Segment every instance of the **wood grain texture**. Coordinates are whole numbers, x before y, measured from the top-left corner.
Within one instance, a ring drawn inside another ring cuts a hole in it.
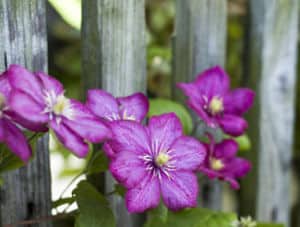
[[[47,71],[47,46],[45,0],[0,0],[0,7],[0,66],[1,72],[10,64],[20,64],[32,70],[40,70]],[[50,215],[51,209],[51,185],[49,161],[48,141],[48,137],[44,136],[37,144],[35,157],[28,165],[15,171],[9,172],[4,176],[4,184],[0,190],[0,221],[1,225],[12,223],[27,219]],[[52,226],[50,222],[31,226],[47,227]]]
[[[85,90],[92,88],[100,87],[112,93],[116,96],[123,96],[131,94],[138,91],[146,92],[146,50],[145,29],[144,0],[95,0],[93,1],[83,1],[82,47],[83,75],[83,82]],[[124,205],[123,199],[118,196],[112,196],[111,199],[112,208],[117,219],[117,226],[141,226],[140,217],[135,215],[129,215]],[[106,191],[109,192],[113,191],[115,182],[110,175],[106,174]]]
[[[214,0],[176,0],[175,34],[173,42],[173,97],[177,100],[183,102],[184,98],[181,91],[175,87],[177,82],[191,82],[199,73],[208,68],[217,65],[224,66],[226,49],[226,38],[227,10],[226,1]],[[200,199],[201,197],[200,205],[215,209],[220,209],[221,203],[221,185],[215,182],[200,182],[200,185],[203,185],[200,191]],[[193,112],[192,114],[195,122],[199,119]]]
[[[251,29],[249,42],[250,48],[248,82],[257,92],[256,103],[251,115],[249,132],[254,145],[252,150],[257,151],[257,155],[254,159],[254,166],[258,165],[258,168],[253,171],[257,173],[258,181],[256,185],[254,177],[247,187],[252,184],[252,191],[255,191],[254,184],[257,188],[256,216],[258,220],[282,222],[289,226],[290,204],[289,190],[291,174],[291,162],[294,124],[295,96],[297,40],[298,32],[298,6],[299,2],[296,0],[250,0],[251,22]],[[244,196],[242,202],[247,203],[250,207],[254,207],[255,195],[252,193]]]

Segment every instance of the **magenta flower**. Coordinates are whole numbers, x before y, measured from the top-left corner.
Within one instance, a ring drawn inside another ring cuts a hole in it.
[[[31,149],[25,137],[20,129],[16,125],[13,121],[13,115],[8,104],[8,99],[10,95],[11,91],[11,87],[8,80],[6,72],[4,72],[0,77],[0,142],[5,143],[8,148],[23,161],[26,162],[28,161],[32,154]]]
[[[237,179],[243,177],[250,171],[251,167],[251,163],[244,159],[236,157],[236,154],[238,149],[238,145],[233,139],[227,139],[216,145],[212,139],[210,144],[206,144],[207,154],[208,154],[205,159],[205,162],[200,166],[199,170],[206,175],[211,179],[218,178],[218,179],[226,181],[230,183],[233,189],[239,189],[239,184]]]
[[[234,136],[238,136],[242,134],[248,126],[247,122],[241,117],[245,112],[249,110],[253,103],[255,94],[252,90],[245,88],[240,88],[230,91],[230,84],[229,77],[221,67],[217,66],[202,72],[193,83],[178,83],[177,85],[184,93],[188,98],[188,106],[193,109],[207,125],[214,128],[221,127],[225,133]]]
[[[197,178],[194,172],[199,168],[203,161],[206,153],[203,145],[195,139],[191,137],[183,136],[182,127],[179,120],[174,113],[170,113],[157,116],[151,118],[147,127],[133,121],[116,121],[112,123],[113,142],[118,150],[118,155],[111,161],[110,170],[115,178],[128,189],[125,197],[127,207],[129,212],[142,212],[148,209],[156,207],[159,203],[161,194],[163,200],[167,207],[173,210],[178,210],[182,208],[196,206],[197,201],[198,189]]]
[[[41,72],[35,73],[31,73],[21,66],[15,65],[11,65],[7,72],[10,83],[13,89],[10,96],[9,102],[16,115],[38,126],[31,128],[36,131],[40,131],[43,128],[51,128],[55,133],[60,142],[67,148],[74,152],[79,157],[84,157],[88,152],[88,146],[87,142],[97,143],[107,138],[110,134],[110,130],[98,119],[82,104],[75,100],[66,98],[64,95],[64,90],[62,84],[53,78]]]
[[[149,107],[149,103],[147,98],[144,94],[140,93],[136,93],[132,95],[124,97],[115,98],[109,93],[103,90],[98,89],[88,90],[87,101],[87,106],[91,111],[96,116],[109,122],[120,120],[130,120],[140,122],[146,117]],[[104,152],[112,159],[115,155],[116,151],[113,146],[114,146],[110,141],[104,142],[103,148]]]

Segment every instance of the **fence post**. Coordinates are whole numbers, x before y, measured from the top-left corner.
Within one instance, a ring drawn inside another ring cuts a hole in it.
[[[250,126],[250,134],[253,145],[252,150],[257,152],[257,162],[253,165],[258,167],[257,172],[258,182],[257,184],[253,181],[247,184],[252,186],[252,191],[254,191],[254,185],[257,185],[256,215],[258,220],[282,222],[289,226],[290,206],[290,200],[289,195],[290,187],[292,149],[293,139],[295,100],[296,61],[298,29],[298,0],[251,0],[250,5],[251,27],[249,43],[249,72],[247,78],[249,84],[257,90],[256,105],[251,113]],[[254,207],[255,194],[245,195],[242,201],[245,205]]]
[[[217,65],[224,66],[225,61],[226,43],[227,9],[227,1],[213,0],[176,0],[175,35],[173,41],[173,97],[177,100],[183,101],[182,92],[175,88],[175,83],[182,81],[189,82],[193,80],[199,73],[208,68]],[[216,182],[199,182],[202,187],[200,190],[201,205],[215,209],[220,209],[221,205],[221,185]],[[198,118],[193,114],[195,120]]]
[[[20,64],[34,71],[40,70],[47,71],[47,51],[46,18],[45,0],[2,0],[0,3],[0,64],[1,71],[5,70],[8,64]],[[48,137],[46,136],[38,141],[34,159],[23,168],[4,174],[4,183],[0,190],[0,225],[14,223],[22,220],[51,215],[51,185],[49,161],[48,141]],[[53,224],[45,222],[37,225],[41,227],[49,227]]]
[[[85,89],[100,87],[112,93],[116,96],[120,96],[129,95],[134,92],[140,91],[145,92],[146,88],[146,64],[145,17],[144,0],[96,0],[92,1],[83,1],[82,45],[83,65],[83,81]],[[141,226],[137,216],[128,214],[128,213],[120,196],[113,196],[111,202],[114,213],[117,219],[117,226]],[[114,185],[114,181],[110,175],[106,175],[106,191],[109,192],[113,191]]]

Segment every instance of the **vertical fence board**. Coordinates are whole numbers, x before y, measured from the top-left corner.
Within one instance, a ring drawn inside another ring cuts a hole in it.
[[[251,113],[250,128],[251,138],[254,145],[252,149],[257,151],[258,168],[257,173],[258,179],[257,190],[256,215],[259,220],[282,222],[289,226],[290,200],[289,195],[289,191],[291,172],[291,161],[293,137],[294,118],[295,78],[297,41],[298,29],[298,0],[251,0],[250,4],[251,20],[249,70],[248,81],[257,91],[256,105],[254,109]],[[241,200],[247,205],[246,201],[252,206],[255,199],[255,194],[244,195],[249,198]],[[251,191],[254,191],[254,181],[247,186],[253,185]]]
[[[0,0],[0,35],[1,39],[0,46],[0,65],[1,71],[5,70],[7,64],[20,64],[32,70],[47,70],[47,51],[46,18],[45,0]],[[4,177],[4,184],[0,190],[0,221],[1,225],[12,223],[27,219],[50,215],[51,211],[51,189],[48,144],[48,137],[45,136],[37,142],[35,157],[28,165],[18,170],[6,173]],[[48,227],[53,225],[44,222],[40,224],[31,226]]]
[[[129,95],[134,92],[140,91],[145,92],[146,88],[146,68],[145,29],[144,0],[97,0],[93,1],[83,1],[82,53],[83,55],[83,81],[85,89],[100,87],[112,93],[116,96],[120,96]],[[117,219],[117,226],[141,226],[137,216],[133,215],[129,215],[120,196],[112,196],[112,207]],[[106,191],[109,192],[113,191],[115,182],[110,175],[106,175]]]
[[[225,61],[226,39],[226,26],[227,10],[226,1],[214,0],[176,0],[176,7],[175,32],[173,43],[173,97],[177,100],[183,101],[183,97],[181,91],[175,88],[175,83],[182,81],[189,82],[193,80],[199,73],[208,68],[217,65],[224,66]],[[221,187],[219,183],[215,182],[200,182],[200,185],[203,185],[200,192],[201,204],[203,206],[215,209],[220,209],[221,205]],[[195,121],[199,118],[193,114]]]

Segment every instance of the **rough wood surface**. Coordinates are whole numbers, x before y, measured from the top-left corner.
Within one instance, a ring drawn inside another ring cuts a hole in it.
[[[130,95],[134,92],[140,91],[145,92],[146,88],[146,76],[145,29],[144,0],[96,0],[92,1],[83,1],[82,47],[83,63],[83,81],[85,90],[92,88],[100,87],[112,93],[116,96]],[[134,215],[129,215],[120,196],[112,196],[112,208],[117,219],[117,226],[141,226],[139,217]],[[113,191],[115,182],[110,175],[106,175],[106,191],[109,192]]]
[[[47,70],[47,48],[45,0],[1,0],[0,3],[0,67],[1,71],[5,70],[6,66],[13,63],[22,65],[32,70]],[[12,172],[8,172],[4,177],[4,184],[0,190],[0,225],[8,224],[27,219],[50,215],[51,209],[51,190],[48,145],[48,139],[46,135],[44,138],[39,140],[36,149],[36,154],[34,158],[27,166]],[[31,226],[47,227],[52,226],[50,222]]]
[[[255,191],[254,184],[257,188],[256,216],[260,220],[269,221],[282,222],[289,226],[290,204],[290,188],[292,146],[293,142],[295,86],[296,72],[297,37],[298,33],[298,0],[250,0],[251,24],[251,29],[249,43],[250,47],[248,83],[254,87],[257,92],[256,103],[255,107],[251,113],[250,130],[250,135],[254,145],[251,149],[258,152],[256,158],[258,167],[257,171],[258,181],[257,186],[254,180],[246,186],[252,185],[251,191]],[[245,195],[242,201],[252,207],[254,206],[255,197],[254,193]]]
[[[226,23],[227,12],[226,1],[214,0],[176,0],[175,34],[173,42],[173,97],[177,100],[184,101],[181,90],[175,88],[175,83],[182,81],[189,82],[193,80],[199,73],[208,68],[217,65],[224,66],[225,61],[226,39]],[[199,184],[204,186],[200,189],[201,197],[200,205],[215,209],[220,209],[221,203],[221,185],[215,182],[205,183],[201,182]],[[195,121],[199,118],[193,114]]]

